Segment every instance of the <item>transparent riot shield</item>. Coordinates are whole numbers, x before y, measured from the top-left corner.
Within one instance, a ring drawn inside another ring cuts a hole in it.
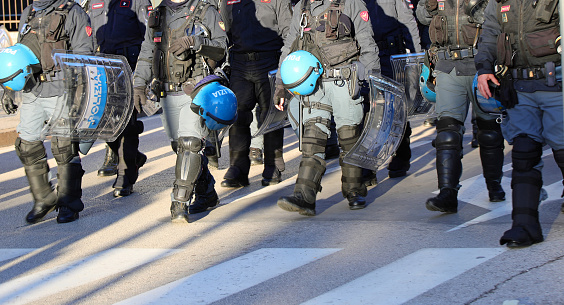
[[[0,48],[6,48],[12,46],[12,42],[8,32],[5,26],[4,25],[0,25]]]
[[[396,55],[392,55],[390,58],[392,64],[394,75],[394,79],[405,86],[405,91],[408,116],[411,116],[429,113],[433,107],[433,103],[429,102],[428,100],[424,99],[420,91],[419,80],[421,73],[421,67],[424,61],[425,53],[421,52],[422,53],[413,53]]]
[[[262,123],[257,130],[255,134],[251,135],[254,137],[288,126],[290,123],[287,118],[287,107],[284,107],[284,111],[279,111],[274,105],[273,101],[269,105],[269,109],[267,109],[266,115],[263,113],[261,113],[260,117],[264,118]],[[268,76],[269,78],[271,89],[271,100],[273,100],[275,90],[275,85],[277,69],[269,72]],[[293,95],[287,90],[285,90],[286,94],[285,100],[287,106],[287,102],[289,102]]]
[[[369,75],[370,93],[370,110],[364,121],[364,128],[358,141],[348,153],[344,156],[344,162],[350,164],[372,170],[376,170],[394,154],[400,143],[405,127],[407,120],[407,109],[405,101],[405,90],[403,85],[391,79],[384,76],[377,76]]]
[[[55,50],[52,55],[56,64],[61,70],[63,77],[64,90],[52,116],[42,131],[42,136],[61,136],[86,142],[98,139],[108,142],[112,142],[121,134],[131,116],[133,109],[133,95],[132,72],[125,57],[105,54],[89,55],[74,54],[69,52]]]

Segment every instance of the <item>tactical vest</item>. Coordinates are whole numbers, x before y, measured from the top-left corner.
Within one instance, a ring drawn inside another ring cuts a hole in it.
[[[168,51],[172,43],[181,38],[188,35],[187,30],[191,29],[194,24],[198,22],[202,22],[208,8],[211,4],[205,0],[199,0],[196,5],[191,7],[190,14],[179,28],[173,30],[168,25],[166,21],[166,6],[160,6],[152,12],[161,16],[160,21],[157,25],[150,25],[152,32],[152,37],[158,49],[155,54],[163,54],[162,58],[155,56],[154,60],[161,61],[152,67],[159,66],[164,68],[160,71],[153,71],[156,77],[167,84],[166,91],[178,91],[182,83],[194,78],[203,78],[204,74],[204,64],[202,56],[198,56],[191,51],[186,60],[181,60]]]
[[[20,43],[24,44],[30,48],[38,58],[41,64],[43,75],[51,74],[53,77],[55,64],[52,58],[52,51],[56,49],[63,50],[68,50],[70,46],[69,38],[65,30],[65,22],[68,16],[69,12],[76,3],[74,1],[70,1],[56,8],[45,16],[40,18],[35,16],[37,11],[31,9],[22,30]]]
[[[310,52],[320,60],[326,70],[333,68],[347,65],[359,58],[360,49],[354,36],[352,19],[342,13],[344,8],[345,0],[333,0],[328,8],[319,15],[314,17],[311,14],[311,2],[307,0],[302,1],[301,18],[301,26],[303,35],[301,35],[292,43],[291,52],[298,50],[304,50]]]
[[[431,42],[438,47],[449,47],[449,49],[462,49],[475,48],[481,31],[481,27],[483,22],[483,14],[488,1],[462,0],[447,0],[438,2],[438,13],[433,18],[429,26],[429,33]]]
[[[560,36],[559,21],[559,14],[555,8],[558,4],[558,0],[539,0],[535,1],[517,0],[508,0],[497,4],[497,16],[501,26],[501,33],[498,37],[498,55],[497,59],[499,64],[505,65],[512,68],[525,68],[542,67],[548,62],[554,62],[558,67],[560,64],[560,56],[557,52],[555,40]]]

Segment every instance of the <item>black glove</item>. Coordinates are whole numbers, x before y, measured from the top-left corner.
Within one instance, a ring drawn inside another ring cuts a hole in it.
[[[195,46],[195,40],[194,36],[185,36],[181,38],[174,41],[171,45],[169,49],[170,52],[174,55],[178,57]]]
[[[134,90],[134,105],[138,113],[141,113],[142,109],[142,107],[146,105],[147,96],[146,95],[146,88],[144,87],[135,87]]]
[[[273,97],[273,101],[275,106],[281,104],[281,99],[285,98],[286,94],[286,90],[283,86],[283,85],[277,83],[275,87],[275,89]]]
[[[3,96],[2,99],[2,107],[6,114],[11,115],[11,114],[15,114],[17,111],[18,106],[14,103],[14,100],[12,96],[9,92],[5,91]]]

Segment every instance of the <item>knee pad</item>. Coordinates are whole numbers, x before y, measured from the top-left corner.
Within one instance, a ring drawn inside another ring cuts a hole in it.
[[[437,150],[453,150],[462,151],[462,135],[456,131],[450,130],[445,130],[437,133],[436,139],[435,146]]]
[[[204,145],[204,141],[201,139],[194,137],[182,137],[178,139],[178,152],[180,153],[186,151],[194,153],[198,153],[203,149]]]
[[[176,153],[178,153],[178,141],[171,141],[171,146],[172,150]]]
[[[185,201],[190,200],[196,181],[200,175],[202,168],[202,156],[199,152],[203,149],[203,140],[193,137],[180,137],[178,143],[178,151],[175,170],[175,174],[176,178],[174,184],[173,196],[176,200]]]
[[[437,121],[436,129],[438,133],[449,130],[454,132],[461,133],[461,128],[464,124],[461,122],[453,118],[449,117],[444,117]]]
[[[360,135],[360,127],[357,125],[347,125],[341,127],[337,130],[338,140],[341,147],[344,153],[348,152],[354,145],[357,142]]]
[[[24,140],[18,137],[15,143],[15,147],[16,153],[24,166],[29,166],[34,164],[40,160],[46,158],[46,153],[45,148],[42,141],[32,141],[32,142]]]
[[[542,156],[542,143],[537,142],[525,135],[519,135],[513,140],[512,161],[512,165],[514,170],[519,171],[529,171],[533,169],[540,161]]]
[[[57,162],[57,164],[62,165],[70,163],[72,159],[78,156],[78,142],[72,142],[70,138],[56,137],[52,137],[51,143],[51,149],[54,157]]]
[[[301,145],[302,150],[302,154],[309,157],[325,152],[325,148],[327,141],[328,135],[315,125],[315,122],[307,122],[304,126],[303,137]]]
[[[481,147],[488,149],[500,148],[504,149],[504,140],[502,135],[500,131],[492,130],[485,130],[479,129],[477,135],[477,139],[480,146]]]

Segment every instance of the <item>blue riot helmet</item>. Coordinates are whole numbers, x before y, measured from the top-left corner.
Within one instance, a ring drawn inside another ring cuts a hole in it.
[[[38,58],[35,55],[27,46],[18,43],[14,45],[0,50],[0,83],[4,85],[7,88],[14,91],[19,91],[23,90],[29,78],[32,78],[34,71],[39,71],[40,65]]]
[[[473,91],[476,97],[477,105],[480,109],[482,111],[486,113],[497,115],[502,114],[507,110],[499,101],[499,87],[492,82],[488,80],[489,87],[492,97],[486,99],[480,92],[477,87],[478,81],[478,74],[476,74],[474,78],[472,88],[473,86]]]
[[[318,80],[323,72],[322,64],[314,55],[306,51],[299,50],[289,54],[282,63],[280,69],[281,76],[284,87],[288,89],[294,94],[306,96],[311,94],[315,89]]]
[[[419,83],[420,89],[422,96],[430,102],[436,102],[436,94],[434,90],[434,85],[430,79],[432,77],[431,74],[431,69],[426,65],[422,65],[422,71],[419,79]]]
[[[237,100],[235,94],[228,88],[221,84],[222,78],[216,75],[211,75],[206,77],[201,81],[197,83],[191,95],[193,99],[190,108],[204,119],[206,126],[211,130],[219,130],[233,124],[237,118]]]

